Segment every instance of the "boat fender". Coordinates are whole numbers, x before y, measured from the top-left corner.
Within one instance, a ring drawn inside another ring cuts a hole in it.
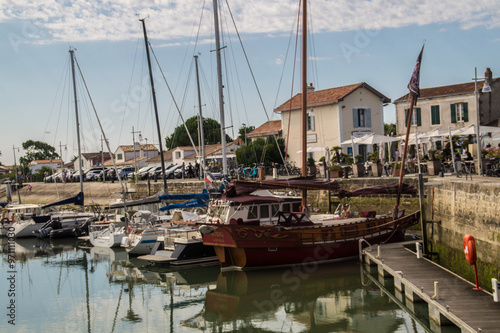
[[[129,234],[132,233],[132,229],[131,226],[128,226],[127,231]]]
[[[9,219],[7,218],[2,218],[1,223],[3,226],[5,223],[9,223]]]
[[[14,222],[15,222],[15,216],[13,213],[11,216],[11,221]]]
[[[199,231],[203,234],[211,234],[214,230],[214,228],[210,226],[204,225],[203,225],[199,227]]]
[[[466,259],[470,265],[475,265],[476,263],[477,256],[476,255],[476,251],[475,240],[473,236],[468,234],[464,236],[464,251]]]
[[[108,228],[110,233],[112,234],[114,231],[114,225],[112,224],[110,224]]]

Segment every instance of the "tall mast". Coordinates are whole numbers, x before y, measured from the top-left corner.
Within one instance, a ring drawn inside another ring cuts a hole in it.
[[[302,0],[303,5],[302,22],[302,89],[302,176],[307,176],[307,163],[306,165],[307,150],[306,146],[307,138],[306,124],[307,118],[307,0]],[[302,200],[302,207],[304,211],[307,207],[307,191],[303,189]]]
[[[80,185],[80,192],[83,193],[83,189],[82,158],[81,152],[80,131],[80,126],[78,108],[77,96],[76,83],[75,74],[74,55],[74,51],[75,50],[71,49],[69,50],[71,57],[72,74],[73,84],[74,99],[75,107],[76,120],[77,138],[78,147],[79,165],[79,171],[80,177],[79,175]]]
[[[157,104],[154,86],[153,72],[152,72],[150,56],[146,29],[145,22],[145,18],[139,20],[142,22],[143,28],[145,45],[149,70],[152,95],[155,114],[157,130],[158,136],[162,171],[163,177],[163,186],[165,194],[167,193],[167,185],[165,171],[165,166],[163,150],[162,144],[162,140],[158,113]]]
[[[220,49],[221,51],[220,44],[219,28],[218,9],[217,0],[213,0],[214,20],[215,33],[216,45],[217,63],[218,79],[219,99],[220,115],[221,137],[221,141],[223,162],[223,177],[228,175],[227,165],[226,146],[226,139],[225,124],[224,111],[223,88],[222,73],[221,60]]]
[[[204,132],[203,121],[202,110],[201,97],[198,66],[198,56],[196,55],[194,56],[195,60],[196,71],[197,87],[198,92],[199,114],[199,120],[200,136],[201,140],[202,158],[202,164],[201,162],[203,173],[205,172],[205,157],[206,159],[205,152]],[[205,183],[204,181],[205,185],[206,187],[206,181]]]

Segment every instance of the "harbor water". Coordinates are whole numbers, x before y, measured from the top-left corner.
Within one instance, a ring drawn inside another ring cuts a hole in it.
[[[356,261],[319,265],[312,264],[272,270],[221,272],[219,266],[197,267],[174,269],[151,266],[147,262],[131,257],[123,249],[94,248],[88,242],[73,240],[6,239],[2,238],[2,255],[1,306],[4,312],[0,324],[0,332],[263,332],[429,332],[429,321],[424,310],[415,305],[412,312],[405,307],[405,301],[394,297],[394,290],[378,276]],[[445,327],[439,332],[457,332]]]

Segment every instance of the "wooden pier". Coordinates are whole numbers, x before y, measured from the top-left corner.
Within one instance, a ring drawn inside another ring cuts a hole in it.
[[[422,302],[427,303],[429,319],[436,326],[456,325],[463,332],[500,332],[500,302],[494,302],[492,294],[483,290],[474,290],[475,285],[448,270],[425,258],[417,258],[417,254],[409,249],[412,244],[415,249],[415,242],[405,242],[407,243],[388,244],[363,250],[363,261],[370,266],[377,266],[379,276],[386,278],[393,278],[395,289],[405,295],[407,304]]]

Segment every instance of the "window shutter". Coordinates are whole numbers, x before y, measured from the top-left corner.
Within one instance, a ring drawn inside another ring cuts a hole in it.
[[[456,115],[456,108],[455,104],[452,104],[450,105],[451,109],[451,123],[455,123],[457,122]]]
[[[421,108],[416,108],[417,118],[417,126],[422,126],[421,121]]]
[[[431,117],[432,125],[435,125],[440,124],[440,120],[439,105],[433,105],[435,106],[431,106]]]
[[[369,108],[365,110],[365,116],[366,122],[365,127],[371,127],[371,109]]]
[[[354,108],[353,111],[353,122],[354,128],[360,127],[359,126],[358,109]]]
[[[405,127],[407,127],[408,121],[409,109],[405,109]]]
[[[468,122],[469,121],[468,116],[468,103],[464,102],[466,103],[463,103],[464,120],[464,122]]]

